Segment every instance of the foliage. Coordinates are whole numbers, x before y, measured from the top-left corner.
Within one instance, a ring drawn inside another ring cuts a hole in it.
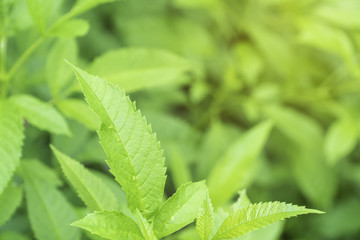
[[[360,3],[355,0],[307,0],[301,1],[281,0],[153,0],[150,5],[146,0],[119,1],[115,0],[2,0],[0,7],[0,239],[97,239],[239,239],[243,240],[316,239],[359,239],[358,213],[360,170],[358,158],[359,120],[359,91]],[[328,212],[322,215],[311,215],[284,223],[279,220],[307,213],[322,212],[297,206],[304,205]]]

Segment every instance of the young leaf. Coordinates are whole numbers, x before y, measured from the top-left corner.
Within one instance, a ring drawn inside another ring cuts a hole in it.
[[[99,134],[101,143],[108,156],[107,162],[116,179],[121,185],[127,196],[128,200],[128,205],[131,210],[139,209],[145,217],[149,217],[154,212],[158,209],[162,201],[165,181],[165,177],[164,158],[160,146],[145,119],[126,95],[123,91],[102,79],[88,74],[77,67],[73,67],[78,80],[86,97],[86,100],[94,111],[98,114],[103,122]]]
[[[55,147],[51,146],[53,152],[57,158],[65,175],[76,190],[80,197],[91,211],[98,210],[98,211],[107,209],[108,210],[114,210],[118,209],[117,201],[114,195],[111,191],[100,179],[95,176],[90,172],[82,165],[78,162],[74,160],[57,150]]]
[[[86,35],[89,29],[89,24],[86,20],[80,19],[71,19],[67,21],[60,25],[56,26],[49,31],[49,36],[60,37],[78,37]]]
[[[261,151],[266,141],[272,126],[271,122],[263,122],[250,130],[236,141],[230,148],[213,169],[209,177],[209,188],[210,196],[215,206],[221,205],[227,201],[241,188],[253,178],[253,173],[257,158]]]
[[[66,59],[73,62],[77,62],[77,57],[78,47],[75,39],[69,38],[65,38],[61,39],[58,39],[54,45],[51,49],[47,57],[46,62],[47,63],[46,68],[46,75],[48,84],[50,88],[51,94],[55,99],[59,93],[63,89],[68,86],[71,79],[73,77],[72,72],[64,61]]]
[[[21,115],[16,111],[16,107],[13,103],[6,101],[0,101],[0,160],[0,195],[4,189],[7,185],[19,163],[23,138],[23,123]]]
[[[12,182],[11,181],[0,196],[0,226],[2,226],[5,222],[9,220],[14,213],[17,208],[20,204],[22,199],[22,195],[23,193],[22,188],[17,187],[13,186]]]
[[[65,120],[59,112],[51,105],[47,103],[43,102],[36,98],[32,96],[28,95],[17,95],[12,98],[12,100],[18,107],[20,111],[26,119],[32,124],[40,129],[49,131],[55,134],[62,134],[69,135],[70,133],[68,126]]]
[[[71,206],[60,192],[51,184],[38,178],[32,174],[32,170],[26,165],[21,165],[20,173],[25,181],[25,194],[26,196],[28,213],[31,225],[37,239],[40,240],[67,240],[71,239],[76,240],[80,240],[80,233],[78,229],[70,226],[71,223],[77,219],[76,213],[74,211]]]
[[[141,232],[137,224],[129,217],[120,212],[112,211],[102,211],[100,212],[96,212],[88,215],[84,218],[73,223],[72,225],[82,228],[92,233],[107,239],[114,240],[122,239],[133,240],[144,240]]]
[[[284,203],[280,202],[267,202],[265,203],[252,204],[247,207],[239,209],[226,218],[224,222],[218,231],[213,238],[213,240],[222,239],[230,239],[241,236],[247,233],[271,224],[280,220],[281,220],[299,215],[311,213],[323,213],[316,210],[308,209],[298,206]]]
[[[142,215],[138,209],[136,209],[135,215],[137,218],[139,222],[139,226],[145,240],[157,240],[157,238],[154,233],[153,230],[152,225],[148,223],[148,222]]]
[[[83,100],[75,99],[64,99],[66,100],[61,100],[56,103],[57,107],[60,109],[63,114],[70,118],[72,118],[80,122],[90,129],[93,130],[98,130],[100,127],[101,121],[98,115],[91,109],[89,107]]]
[[[212,231],[214,222],[214,218],[215,218],[211,201],[208,192],[206,196],[206,197],[203,201],[198,214],[196,224],[196,230],[201,240],[208,240]]]
[[[89,69],[89,72],[100,76],[104,78],[128,92],[129,91],[133,91],[170,84],[183,83],[187,79],[184,75],[185,71],[189,70],[191,66],[187,61],[171,53],[161,50],[135,49],[120,49],[120,50],[109,52],[96,59]]]
[[[204,182],[198,182],[194,183],[188,183],[183,185],[177,190],[175,194],[166,201],[161,208],[156,214],[153,222],[154,226],[154,231],[157,237],[160,238],[168,235],[180,229],[189,224],[196,218],[197,214],[202,202],[205,197],[207,189]]]

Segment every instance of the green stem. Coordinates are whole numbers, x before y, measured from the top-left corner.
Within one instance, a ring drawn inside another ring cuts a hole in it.
[[[20,66],[21,67],[24,63],[29,57],[37,48],[45,39],[46,38],[42,36],[33,43],[21,56],[12,67],[9,71],[6,77],[6,81],[10,81],[10,80],[14,75]]]

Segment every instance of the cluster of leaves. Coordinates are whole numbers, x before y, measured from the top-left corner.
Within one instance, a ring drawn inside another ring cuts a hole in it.
[[[122,1],[106,0],[49,1],[45,0],[5,0],[0,2],[0,83],[1,87],[0,114],[0,239],[159,239],[242,239],[277,240],[285,230],[285,237],[315,239],[358,238],[359,191],[355,190],[359,186],[358,137],[358,84],[359,70],[357,56],[360,40],[358,35],[360,4],[355,0],[292,1],[288,0],[197,0],[153,0],[150,7],[147,0]],[[287,226],[277,223],[257,231],[252,231],[285,218],[318,211],[274,201],[274,199],[325,209],[329,214]],[[125,93],[130,93],[147,117],[158,136],[153,135],[150,127]],[[84,68],[99,79],[73,66],[80,87],[64,59]],[[271,202],[251,204],[242,188],[248,188],[252,199]],[[196,225],[174,233],[196,219]],[[104,3],[109,3],[91,11],[87,11]],[[82,100],[82,91],[90,107]],[[156,138],[161,141],[165,157]],[[231,205],[238,192],[240,197]],[[171,197],[164,201],[164,194]]]

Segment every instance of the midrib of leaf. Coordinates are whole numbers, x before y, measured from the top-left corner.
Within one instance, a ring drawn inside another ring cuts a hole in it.
[[[40,189],[39,191],[37,184],[34,184],[34,180],[26,179],[31,182],[32,185],[36,191],[39,197],[40,196],[41,201],[42,205],[43,205],[47,215],[48,215],[49,218],[54,230],[57,237],[57,239],[62,240],[60,233],[57,228],[58,227],[53,227],[56,226],[55,221],[52,216],[51,213],[40,193]]]
[[[286,211],[279,213],[275,213],[270,215],[259,217],[249,221],[244,222],[240,224],[235,225],[232,227],[223,232],[219,235],[215,235],[212,239],[212,240],[221,239],[221,236],[225,235],[235,229],[243,225],[251,224],[253,222],[261,221],[268,218],[273,218],[279,215],[288,215],[286,216],[280,217],[283,219],[289,218],[292,216],[301,215],[299,214],[318,213],[323,213],[320,211],[309,209],[305,209],[304,207],[304,211]],[[263,211],[265,210],[267,209],[263,209]],[[280,218],[278,221],[281,220]]]
[[[124,144],[124,142],[120,134],[121,131],[125,126],[131,111],[131,106],[129,106],[126,119],[123,124],[120,128],[119,131],[116,127],[107,110],[102,103],[102,99],[100,99],[91,89],[91,94],[93,99],[94,98],[98,101],[98,105],[102,108],[102,111],[106,113],[106,118],[108,119],[107,123],[102,123],[108,128],[113,129],[116,131],[117,137],[116,139],[123,149],[125,149],[126,158],[129,163],[133,163],[126,148],[127,143]],[[134,181],[137,187],[136,191],[138,196],[141,196],[139,183],[136,177],[132,181]],[[133,176],[137,176],[135,173],[135,168],[134,170],[133,164],[128,164],[131,169],[131,175]],[[140,201],[141,208],[144,208],[144,204],[143,199],[142,197],[138,197],[139,203]],[[120,109],[119,107],[117,110],[116,116],[115,114],[114,119],[118,116]],[[128,141],[131,137],[134,131],[131,131]],[[105,90],[103,97],[105,98],[106,94]],[[138,150],[140,149],[141,145],[139,145],[139,149]],[[135,127],[135,124],[133,124],[133,127]],[[135,154],[133,158],[137,155]],[[143,141],[143,138],[140,140]],[[147,181],[148,177],[147,179],[144,181]]]

